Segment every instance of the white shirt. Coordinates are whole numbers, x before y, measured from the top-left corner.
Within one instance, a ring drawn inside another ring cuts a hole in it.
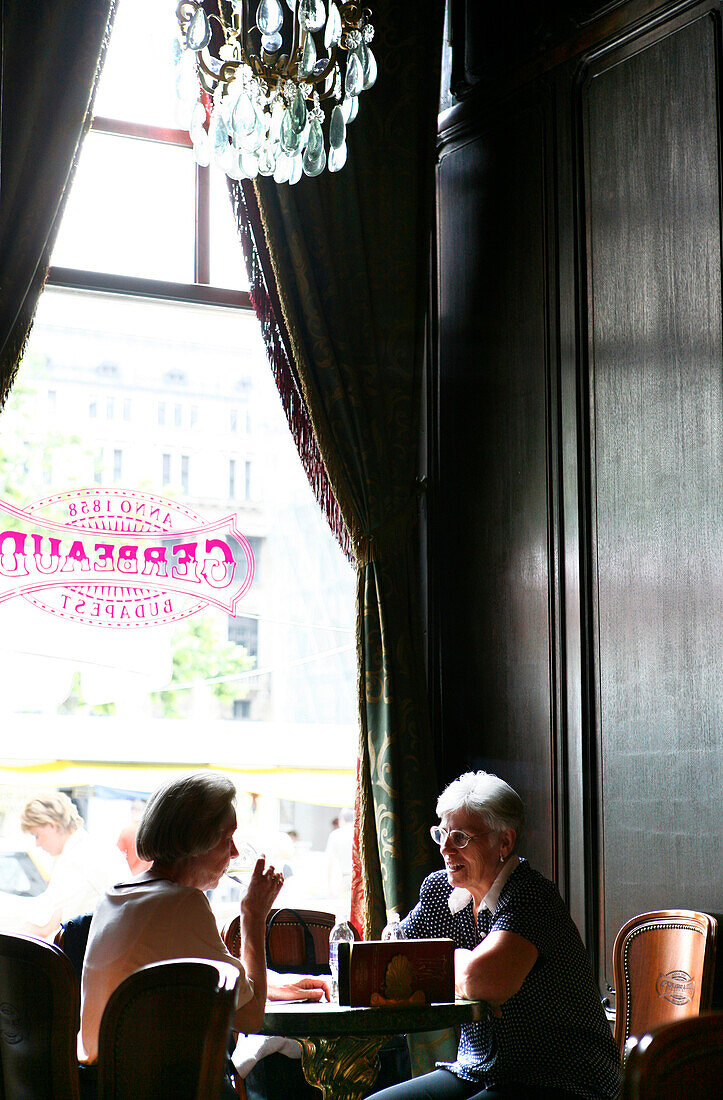
[[[198,889],[154,878],[147,872],[135,878],[110,889],[97,907],[90,929],[81,982],[81,1029],[79,1037],[79,1059],[93,1063],[97,1058],[100,1021],[110,995],[125,978],[145,965],[169,959],[190,957],[221,961],[236,966],[241,973],[236,1008],[246,1004],[253,997],[253,989],[246,976],[242,963],[228,953],[218,931],[216,922],[206,896]]]
[[[484,906],[494,915],[500,894],[505,884],[520,862],[519,856],[512,854],[505,862],[489,890],[481,902],[480,908]],[[464,909],[472,899],[470,892],[463,888],[454,888],[447,901],[451,913],[457,913]]]
[[[60,912],[58,923],[48,934],[48,938],[52,938],[60,924],[71,918],[93,911],[109,886],[127,872],[125,862],[115,848],[99,844],[82,828],[78,828],[68,838],[61,853],[56,857],[46,891],[35,897],[23,900],[23,908],[18,910],[18,919],[42,927],[50,921],[54,913]]]

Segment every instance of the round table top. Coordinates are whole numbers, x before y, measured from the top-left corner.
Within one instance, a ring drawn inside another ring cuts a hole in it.
[[[347,1035],[402,1034],[419,1031],[437,1030],[463,1023],[477,1022],[485,1016],[487,1009],[485,1002],[458,1000],[454,1002],[436,1003],[420,1006],[400,1006],[350,1007],[327,1002],[310,1003],[306,1002],[279,1003],[271,1001],[267,1004],[262,1032],[271,1035],[283,1035],[293,1037],[330,1037]]]

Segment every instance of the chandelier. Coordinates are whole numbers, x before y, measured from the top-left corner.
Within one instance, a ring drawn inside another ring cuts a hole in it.
[[[252,179],[259,175],[273,177],[276,182],[295,184],[303,174],[312,177],[342,169],[347,159],[346,130],[357,115],[359,94],[373,86],[377,72],[376,62],[369,45],[374,35],[370,11],[354,2],[340,3],[321,0],[215,0],[217,10],[208,15],[209,0],[181,0],[176,10],[184,46],[179,77],[179,95],[194,99],[189,130],[198,164],[207,165],[213,160],[232,179]],[[204,93],[198,98],[198,80]]]

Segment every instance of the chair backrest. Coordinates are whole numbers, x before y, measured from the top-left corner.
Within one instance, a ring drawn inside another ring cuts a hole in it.
[[[78,1076],[76,1044],[79,994],[77,978],[67,957],[55,946],[31,936],[0,934],[0,1100],[78,1100]]]
[[[713,984],[717,922],[710,915],[684,910],[667,910],[642,914],[627,922],[618,933],[613,948],[613,966],[616,995],[615,1038],[622,1055],[629,1037],[639,1037],[653,1029],[686,1017],[694,1016],[710,1007]]]
[[[284,908],[271,910],[267,922],[266,949],[267,965],[278,971],[296,973],[329,973],[329,934],[335,923],[336,917],[330,912]],[[241,945],[240,928],[240,918],[236,915],[226,927],[223,934],[224,941],[231,954],[239,958]]]
[[[624,1100],[712,1100],[723,1097],[723,1012],[680,1020],[646,1035],[630,1049],[626,1065],[622,1096]]]
[[[98,1098],[102,1100],[209,1100],[220,1095],[224,1076],[229,1037],[240,973],[233,964],[197,959],[182,959],[153,963],[132,974],[117,987],[107,1004],[100,1024],[98,1058]]]

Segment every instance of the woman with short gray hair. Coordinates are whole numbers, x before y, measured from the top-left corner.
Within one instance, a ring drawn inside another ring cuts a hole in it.
[[[400,924],[409,938],[451,938],[455,944],[455,986],[458,997],[486,1001],[491,1009],[483,1022],[463,1026],[456,1062],[442,1063],[431,1073],[377,1093],[370,1100],[536,1100],[613,1099],[618,1093],[620,1069],[619,1055],[603,1011],[589,961],[578,932],[554,884],[537,872],[516,852],[526,821],[522,799],[503,779],[483,771],[464,773],[443,791],[436,806],[441,823],[430,828],[433,841],[440,847],[445,869],[429,875],[422,884],[419,903]]]

